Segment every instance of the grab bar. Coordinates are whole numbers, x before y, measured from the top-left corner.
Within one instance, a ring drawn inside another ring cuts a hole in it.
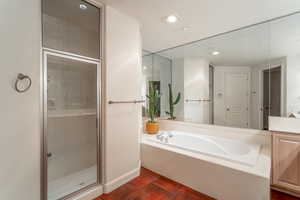
[[[143,103],[146,101],[144,100],[135,100],[133,101],[110,101],[107,103],[112,104],[122,104],[131,103],[135,104],[139,103]]]

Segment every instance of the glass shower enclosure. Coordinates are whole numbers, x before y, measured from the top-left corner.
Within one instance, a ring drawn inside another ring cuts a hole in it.
[[[84,1],[76,0],[43,0],[43,100],[44,129],[43,156],[43,196],[44,200],[56,200],[65,199],[100,183],[100,103],[101,64],[100,51],[100,33],[101,9]]]

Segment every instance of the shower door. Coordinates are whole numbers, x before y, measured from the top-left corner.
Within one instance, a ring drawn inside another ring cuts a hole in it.
[[[46,157],[45,163],[46,179],[46,191],[48,200],[55,200],[64,198],[74,194],[76,192],[99,183],[99,172],[98,168],[99,164],[99,128],[98,130],[100,108],[99,105],[99,87],[100,80],[99,62],[77,56],[48,51],[44,51],[44,140],[44,149]]]

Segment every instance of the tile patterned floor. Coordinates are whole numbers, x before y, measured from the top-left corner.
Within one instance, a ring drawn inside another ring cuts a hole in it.
[[[143,168],[141,170],[141,175],[130,182],[124,185],[119,188],[108,194],[104,194],[94,200],[212,200],[214,199],[191,189],[178,183],[166,178],[159,175],[147,169]],[[278,192],[272,190],[272,200],[300,200],[299,198],[292,197],[288,195]]]

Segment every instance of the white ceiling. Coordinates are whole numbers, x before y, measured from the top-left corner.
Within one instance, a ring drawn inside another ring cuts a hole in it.
[[[205,59],[209,61],[212,65],[233,66],[254,66],[259,63],[263,63],[267,60],[269,53],[269,35],[268,26],[264,25],[259,25],[259,26],[215,37],[188,45],[160,52],[159,55],[172,59],[176,59],[194,57],[200,57]],[[217,55],[212,55],[213,51],[217,51],[221,54]]]
[[[273,21],[237,31],[236,31],[191,44],[165,51],[159,52],[159,55],[173,59],[192,57],[200,57],[209,60],[211,64],[215,65],[232,66],[256,66],[268,62],[271,58],[272,60],[288,56],[300,55],[300,13],[294,15],[279,19]],[[215,56],[211,55],[213,51],[220,51],[219,55]]]
[[[284,15],[300,10],[300,0],[222,0],[136,0],[103,0],[107,4],[135,18],[140,22],[141,26],[143,41],[143,48],[150,51],[154,52],[172,47],[228,31]],[[179,22],[175,24],[166,24],[163,18],[170,14],[177,14],[180,18]],[[189,27],[189,30],[185,31],[182,30],[183,27]]]

